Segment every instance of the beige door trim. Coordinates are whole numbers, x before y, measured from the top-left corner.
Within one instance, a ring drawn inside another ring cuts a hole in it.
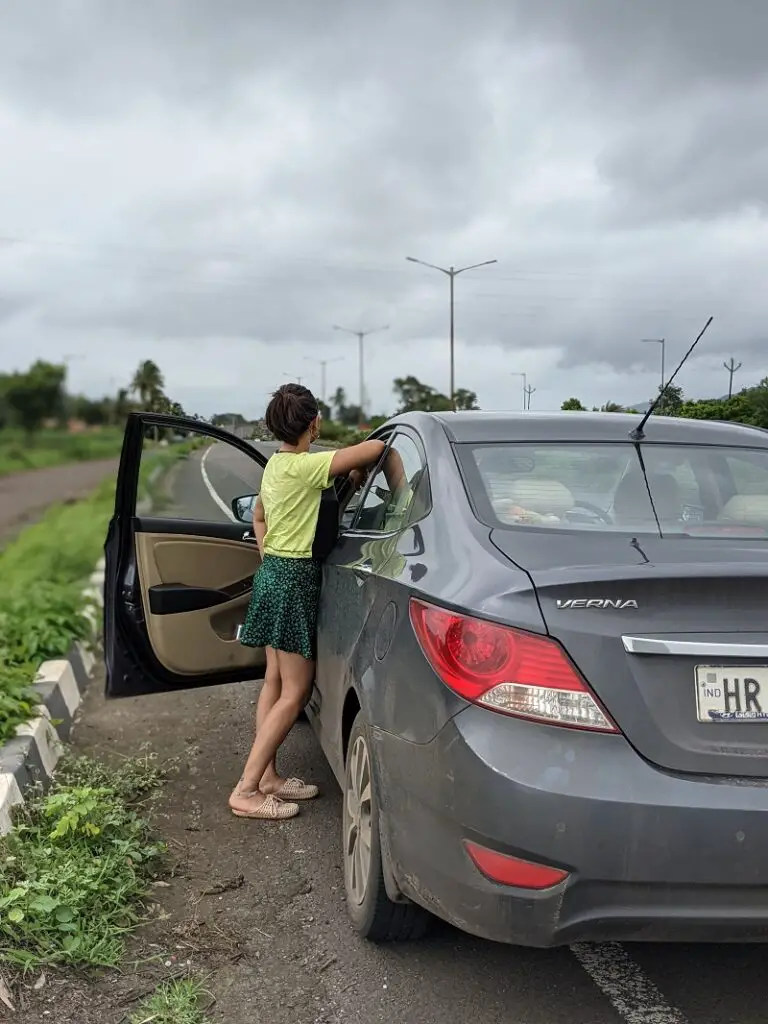
[[[136,555],[142,602],[150,644],[157,659],[170,673],[193,676],[242,670],[244,680],[261,674],[265,661],[265,650],[244,647],[236,638],[237,627],[243,622],[250,599],[250,591],[228,602],[206,609],[167,615],[152,615],[149,602],[149,589],[160,584],[182,584],[199,587],[224,588],[256,573],[260,565],[259,553],[255,545],[231,540],[186,534],[135,532]]]

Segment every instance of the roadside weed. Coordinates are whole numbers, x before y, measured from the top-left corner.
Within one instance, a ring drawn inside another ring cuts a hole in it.
[[[52,964],[116,966],[123,952],[124,937],[140,922],[141,903],[164,848],[152,838],[147,818],[135,801],[147,793],[148,780],[143,765],[126,762],[114,772],[84,757],[69,765],[48,795],[34,798],[19,812],[14,830],[0,840],[0,959],[26,970]],[[151,776],[153,786],[160,781],[160,773]]]
[[[178,979],[161,985],[139,1008],[130,1018],[130,1024],[209,1024],[209,1019],[203,1008],[203,1003],[207,1001],[207,994],[199,982],[193,979]]]

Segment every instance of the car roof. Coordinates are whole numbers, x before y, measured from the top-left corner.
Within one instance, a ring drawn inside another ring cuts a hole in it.
[[[571,412],[496,412],[466,411],[429,413],[419,412],[401,414],[394,419],[394,423],[409,423],[417,429],[430,431],[438,421],[452,443],[471,443],[515,441],[615,442],[628,440],[630,431],[640,424],[642,414]],[[768,447],[768,431],[740,423],[659,416],[650,416],[644,428],[643,442],[657,442]]]

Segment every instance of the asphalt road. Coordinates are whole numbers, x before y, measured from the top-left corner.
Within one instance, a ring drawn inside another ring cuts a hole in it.
[[[170,474],[166,485],[171,504],[158,513],[164,517],[169,516],[218,522],[234,521],[230,503],[234,498],[258,492],[260,485],[261,473],[258,467],[243,453],[225,444],[217,442],[208,447],[195,452],[176,466]],[[277,449],[278,444],[254,442],[254,447],[268,459]]]
[[[84,497],[104,479],[116,472],[118,460],[110,459],[75,463],[29,471],[0,478],[0,544],[4,543],[22,528],[39,517],[46,508],[52,504]]]
[[[341,895],[340,832],[341,796],[307,725],[298,726],[286,744],[284,762],[289,770],[320,783],[325,798],[308,807],[300,819],[276,828],[231,822],[224,801],[249,744],[252,688],[242,686],[176,697],[167,724],[153,724],[165,697],[124,706],[120,747],[128,749],[146,731],[173,749],[181,729],[194,749],[198,749],[196,795],[215,840],[216,856],[248,858],[248,892],[239,904],[239,921],[259,927],[261,909],[280,888],[279,871],[298,870],[304,887],[299,921],[294,901],[286,912],[285,956],[310,965],[332,957],[316,980],[316,991],[303,1010],[322,1004],[329,1016],[300,1016],[286,995],[285,978],[271,980],[268,991],[280,993],[281,1005],[272,1006],[271,1021],[388,1021],[427,1024],[471,1018],[475,1024],[515,1021],[519,1024],[617,1024],[762,1024],[766,1019],[762,975],[766,951],[760,946],[579,945],[570,949],[535,951],[503,947],[472,939],[442,925],[421,945],[378,949],[357,940],[347,925]],[[174,483],[175,498],[191,518],[226,518],[231,497],[258,490],[258,477],[240,454],[218,444],[184,462]],[[233,1004],[226,1019],[232,1024],[252,1020]],[[265,456],[275,451],[275,445],[261,445]],[[198,850],[204,862],[207,855],[204,845]],[[240,982],[243,992],[251,982]]]

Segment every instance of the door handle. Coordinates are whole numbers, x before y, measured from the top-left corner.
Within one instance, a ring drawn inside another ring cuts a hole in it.
[[[255,541],[256,539],[254,534],[249,532],[250,531],[245,531],[242,535],[241,540],[246,541]]]

